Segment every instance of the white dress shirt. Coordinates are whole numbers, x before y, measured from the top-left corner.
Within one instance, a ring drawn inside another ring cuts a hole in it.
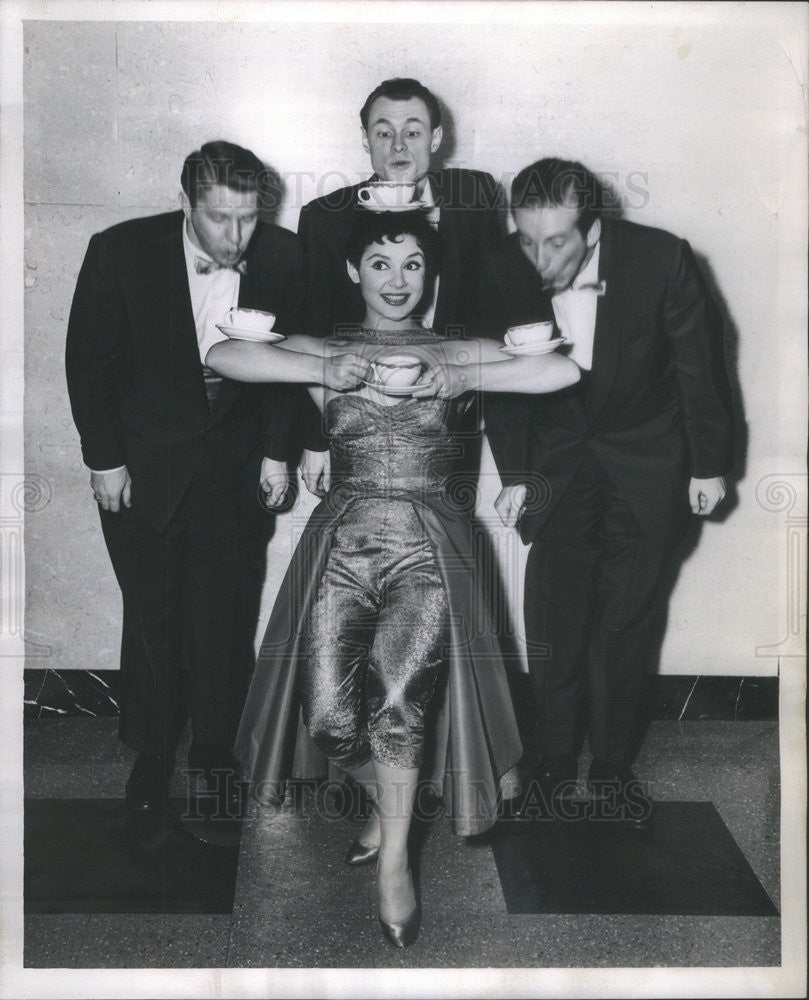
[[[195,257],[210,261],[210,257],[192,243],[188,233],[188,221],[183,228],[183,243],[190,294],[200,358],[204,365],[206,354],[214,344],[228,339],[215,325],[224,323],[228,310],[237,305],[240,285],[240,272],[229,268],[220,268],[208,274],[198,274],[195,268]]]
[[[599,274],[600,241],[596,245],[590,259],[568,288],[552,297],[552,303],[557,325],[561,333],[571,346],[569,356],[582,370],[591,371],[592,362],[597,304],[599,296],[604,294],[603,285],[599,287]]]
[[[198,274],[195,268],[195,258],[199,257],[211,262],[210,257],[192,243],[188,234],[188,223],[186,219],[183,226],[183,246],[200,360],[204,364],[207,353],[215,343],[229,339],[215,326],[224,322],[228,310],[238,304],[241,275],[238,271],[226,268],[217,269],[208,274]],[[90,471],[102,474],[120,471],[126,466],[121,466],[114,469]]]

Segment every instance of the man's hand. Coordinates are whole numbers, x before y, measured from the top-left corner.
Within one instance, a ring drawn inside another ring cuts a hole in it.
[[[131,507],[131,480],[127,468],[122,468],[108,473],[91,472],[90,483],[94,497],[102,509],[114,512],[118,512],[122,503],[127,507]]]
[[[494,506],[504,525],[508,527],[515,527],[524,510],[527,493],[527,484],[515,484],[502,489],[495,501]]]
[[[702,516],[710,515],[726,495],[726,484],[723,476],[705,479],[691,478],[689,486],[689,502],[693,513]]]
[[[344,348],[331,348],[331,353],[324,354],[323,363],[323,384],[332,389],[340,391],[356,388],[368,374],[370,370],[370,361],[355,353],[345,353]]]
[[[301,475],[309,492],[322,498],[328,492],[330,484],[330,455],[328,451],[318,451],[304,450],[300,465]]]
[[[285,462],[275,460],[265,457],[262,461],[260,472],[260,485],[265,495],[265,505],[271,509],[279,507],[287,497],[290,484],[290,480],[288,468]]]

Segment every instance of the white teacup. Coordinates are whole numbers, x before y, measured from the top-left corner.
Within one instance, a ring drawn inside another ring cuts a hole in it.
[[[358,191],[358,199],[361,204],[374,209],[401,208],[414,202],[417,185],[413,182],[375,181],[361,187]]]
[[[551,340],[553,336],[554,326],[553,322],[547,321],[516,326],[508,329],[505,336],[506,343],[513,347],[527,346],[547,342]]]
[[[392,388],[402,388],[415,384],[422,372],[422,361],[417,357],[409,355],[389,355],[373,363],[373,374],[376,382]]]
[[[241,307],[232,307],[226,315],[225,323],[230,326],[257,333],[265,333],[272,330],[276,317],[273,313],[260,310]]]

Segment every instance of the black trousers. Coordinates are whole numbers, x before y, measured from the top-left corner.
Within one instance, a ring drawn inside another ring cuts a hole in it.
[[[251,492],[228,480],[204,458],[186,495],[165,531],[158,532],[137,513],[137,484],[133,482],[133,506],[116,512],[100,511],[105,540],[123,597],[123,628],[121,653],[122,693],[119,730],[122,741],[140,753],[171,753],[189,717],[198,766],[211,766],[228,759],[253,667],[253,644],[271,519],[260,507],[255,488]],[[253,481],[257,489],[258,466]]]
[[[676,533],[667,542],[648,537],[593,456],[588,457],[533,544],[527,562],[525,585],[525,618],[530,676],[538,711],[538,749],[544,758],[578,754],[585,731],[593,755],[607,762],[625,764],[631,759],[651,652],[655,602],[665,570],[677,540]]]

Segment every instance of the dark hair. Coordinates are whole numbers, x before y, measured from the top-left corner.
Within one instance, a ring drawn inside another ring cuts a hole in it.
[[[214,186],[222,185],[238,192],[258,191],[260,177],[266,173],[266,168],[253,152],[230,142],[221,140],[206,143],[198,150],[191,153],[185,160],[181,174],[181,185],[192,207],[196,205],[201,191]]]
[[[586,235],[593,223],[602,216],[605,206],[605,190],[594,174],[580,163],[553,158],[545,158],[522,169],[513,180],[511,190],[511,209],[572,205],[578,208],[580,213],[576,224],[582,234]]]
[[[360,208],[355,209],[346,251],[346,259],[358,269],[365,250],[372,244],[381,244],[386,240],[390,242],[400,242],[403,237],[409,235],[413,237],[424,255],[427,277],[431,278],[437,271],[440,246],[440,239],[423,210],[400,212],[375,212]]]
[[[435,130],[441,123],[441,110],[437,99],[431,92],[417,80],[410,78],[395,78],[381,82],[369,95],[360,111],[360,116],[363,129],[367,132],[371,106],[377,98],[384,97],[390,100],[399,100],[404,101],[413,98],[420,98],[425,104],[429,114],[431,130]]]

